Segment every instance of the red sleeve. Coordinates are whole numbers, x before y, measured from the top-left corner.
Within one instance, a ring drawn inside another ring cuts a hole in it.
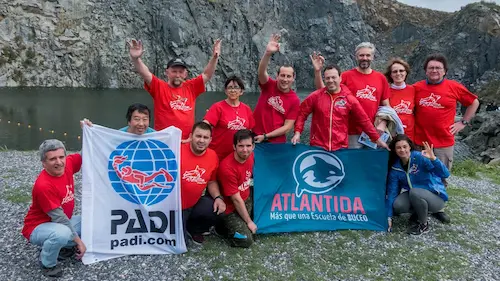
[[[285,120],[296,120],[299,113],[300,105],[300,100],[296,95],[290,102],[290,106],[285,116]]]
[[[36,182],[33,191],[33,196],[36,200],[45,214],[61,206],[61,202],[57,198],[57,194],[54,193],[55,189],[50,183],[46,181]]]
[[[205,84],[203,80],[203,76],[201,75],[200,75],[195,78],[189,80],[184,83],[188,83],[188,85],[193,96],[193,99],[195,99],[200,95],[206,91]]]
[[[255,119],[254,119],[252,111],[250,107],[248,105],[247,108],[247,114],[249,121],[249,125],[248,129],[252,130],[254,128],[255,124]]]
[[[298,115],[295,124],[294,132],[297,132],[302,133],[303,131],[305,122],[310,114],[312,113],[313,106],[317,97],[316,92],[311,93],[301,104],[300,103]]]
[[[371,140],[375,142],[375,141],[379,139],[379,135],[377,131],[357,99],[353,96],[352,95],[347,97],[351,105],[350,118],[354,118],[354,119],[358,125],[359,124],[364,132],[369,136]]]
[[[154,75],[152,75],[152,80],[149,86],[145,81],[144,83],[144,87],[149,93],[152,97],[154,99],[159,95],[161,86],[161,81]]]
[[[218,172],[218,176],[217,177],[222,187],[222,191],[223,195],[229,197],[239,192],[238,187],[238,179],[236,173],[232,168],[226,165],[222,166],[221,166]]]
[[[205,116],[204,119],[208,121],[210,124],[211,125],[215,127],[220,119],[221,112],[220,108],[219,103],[215,103],[210,107]]]
[[[73,173],[76,173],[80,171],[82,163],[82,158],[80,154],[76,153],[74,154],[72,154],[67,157],[67,163],[68,161],[68,159],[72,167]],[[66,164],[68,165],[68,163]]]
[[[216,164],[217,162],[215,169],[213,170],[209,181],[216,181],[217,179],[217,175],[219,164],[218,156],[214,153],[214,157],[216,160]]]
[[[383,101],[390,98],[391,96],[390,86],[389,85],[385,77],[381,73],[381,78],[383,81],[383,89],[380,103],[382,104],[382,100]]]
[[[273,79],[269,77],[267,82],[263,84],[260,84],[259,82],[259,87],[260,87],[262,91],[266,91],[272,88],[273,87],[275,87],[277,83],[276,80]]]
[[[470,92],[466,87],[461,84],[457,82],[453,84],[454,92],[456,95],[457,100],[464,106],[468,107],[469,106],[477,99],[477,96]]]

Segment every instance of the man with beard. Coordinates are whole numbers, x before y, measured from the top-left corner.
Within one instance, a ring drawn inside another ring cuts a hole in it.
[[[358,45],[355,50],[356,61],[358,65],[356,68],[343,72],[341,77],[342,84],[346,85],[353,95],[357,98],[368,117],[373,125],[379,105],[389,106],[390,88],[385,76],[381,73],[372,69],[370,64],[373,60],[375,51],[375,47],[372,43],[364,42]],[[362,144],[358,142],[359,137],[363,130],[361,126],[352,119],[349,122],[349,148],[363,148]],[[317,54],[313,54],[312,59],[315,72],[315,84],[317,89],[323,88],[324,84],[321,78],[321,69],[325,59]]]
[[[335,65],[325,67],[324,77],[327,86],[312,93],[301,103],[300,108],[299,115],[295,124],[295,133],[291,141],[294,145],[300,140],[300,136],[304,128],[305,122],[310,114],[313,113],[311,124],[310,143],[311,146],[318,146],[328,151],[334,151],[339,149],[348,147],[348,125],[350,120],[354,120],[358,124],[359,124],[372,140],[382,147],[388,148],[387,144],[379,138],[377,131],[364,111],[359,102],[351,93],[345,85],[341,85],[340,68]]]
[[[173,59],[168,62],[165,73],[167,81],[161,80],[150,72],[147,66],[142,62],[141,57],[143,53],[143,46],[142,42],[135,39],[128,43],[130,48],[129,53],[136,70],[143,79],[145,89],[149,92],[153,99],[154,103],[154,117],[155,121],[154,130],[161,130],[170,126],[174,126],[182,130],[182,139],[186,142],[194,122],[195,106],[195,99],[205,91],[205,84],[210,80],[214,73],[220,53],[221,47],[221,40],[216,40],[213,49],[213,54],[202,74],[193,79],[186,80],[188,73],[186,64],[182,59],[178,58]]]
[[[58,260],[68,259],[76,253],[76,258],[81,259],[86,251],[86,246],[80,238],[81,230],[81,216],[73,216],[74,205],[74,174],[81,170],[82,158],[80,154],[66,155],[66,149],[61,141],[54,139],[44,140],[39,149],[40,159],[44,168],[36,180],[32,190],[32,203],[25,218],[22,234],[30,243],[41,246],[39,261],[42,268],[43,275],[50,277],[62,277],[62,269],[56,266]]]
[[[204,240],[202,234],[209,231],[210,227],[214,225],[226,209],[226,205],[220,191],[216,178],[219,163],[217,155],[214,150],[208,148],[209,144],[212,139],[212,129],[210,125],[204,122],[198,122],[193,125],[192,131],[189,137],[191,141],[181,145],[181,195],[183,214],[183,223],[186,242],[189,237],[194,244],[201,245]],[[205,187],[208,191],[204,196],[203,194]]]
[[[242,247],[246,248],[251,246],[253,242],[253,236],[256,232],[257,228],[251,217],[253,202],[251,188],[253,185],[253,174],[254,156],[253,151],[255,147],[252,131],[243,128],[235,133],[233,139],[233,147],[235,151],[222,160],[217,177],[221,185],[227,207],[223,221],[223,224],[218,224],[216,228],[216,233],[229,239],[230,245],[234,247]]]
[[[259,63],[258,74],[259,85],[261,89],[261,93],[254,111],[255,125],[253,131],[258,135],[254,138],[256,143],[265,142],[283,143],[286,142],[286,133],[292,129],[298,112],[300,101],[295,91],[291,89],[295,76],[293,67],[285,65],[279,67],[276,80],[271,79],[267,72],[268,65],[271,57],[275,52],[279,51],[280,46],[278,42],[280,38],[280,35],[273,34],[268,44],[264,55]]]

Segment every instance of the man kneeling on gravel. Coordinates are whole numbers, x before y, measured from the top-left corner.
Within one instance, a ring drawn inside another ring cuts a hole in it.
[[[43,168],[35,182],[32,191],[32,203],[25,218],[22,233],[31,243],[42,247],[39,260],[44,275],[51,277],[62,277],[62,269],[56,266],[58,261],[68,259],[76,255],[76,259],[81,259],[86,251],[86,247],[80,238],[81,228],[81,216],[72,216],[74,208],[74,180],[73,175],[80,170],[82,163],[82,158],[80,154],[72,154],[67,156],[65,147],[62,142],[56,139],[51,139],[43,141],[39,148],[39,153]]]

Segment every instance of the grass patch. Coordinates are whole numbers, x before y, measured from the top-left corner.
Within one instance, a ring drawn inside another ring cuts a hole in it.
[[[27,203],[31,201],[31,194],[25,190],[23,189],[6,189],[3,193],[3,197],[7,200],[13,203]]]
[[[466,160],[464,161],[459,161],[453,164],[452,170],[452,174],[456,176],[463,177],[478,179],[484,176],[491,180],[495,183],[500,185],[500,166],[489,166],[473,160]]]

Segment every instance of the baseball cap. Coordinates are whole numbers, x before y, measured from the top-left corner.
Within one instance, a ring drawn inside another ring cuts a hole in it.
[[[169,68],[175,66],[181,66],[185,68],[187,68],[186,63],[180,58],[176,58],[171,60],[167,63],[167,68]]]

